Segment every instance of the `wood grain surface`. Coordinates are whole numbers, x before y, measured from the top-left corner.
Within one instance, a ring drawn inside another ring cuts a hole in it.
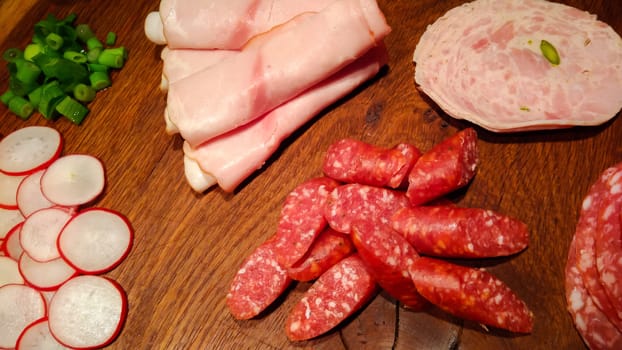
[[[619,116],[602,126],[498,135],[479,128],[481,165],[469,187],[450,196],[458,205],[488,208],[522,219],[531,228],[530,248],[515,257],[473,262],[488,269],[515,290],[536,313],[535,329],[531,335],[516,335],[456,319],[440,311],[414,312],[402,309],[389,297],[381,293],[363,310],[330,333],[312,341],[293,343],[287,340],[283,326],[288,313],[310,284],[297,283],[262,316],[249,321],[234,321],[225,306],[225,297],[229,284],[242,261],[259,243],[274,233],[281,204],[289,191],[302,181],[321,174],[322,153],[334,141],[347,136],[386,147],[405,140],[424,150],[471,124],[449,118],[414,87],[412,53],[425,27],[462,0],[378,0],[393,31],[386,40],[391,62],[379,76],[323,112],[285,141],[277,153],[233,194],[215,188],[203,194],[194,193],[186,183],[183,174],[181,137],[165,134],[163,115],[165,95],[158,90],[162,66],[159,57],[161,49],[147,40],[143,31],[144,16],[158,8],[158,0],[107,1],[69,0],[34,1],[32,7],[19,0],[1,0],[0,4],[1,50],[27,45],[34,24],[49,12],[61,16],[76,11],[79,22],[88,22],[100,37],[112,30],[118,33],[118,44],[128,47],[130,57],[124,69],[113,75],[113,87],[98,94],[84,123],[78,127],[64,120],[49,123],[37,115],[25,122],[10,114],[4,106],[0,107],[0,137],[27,125],[47,125],[57,128],[65,136],[65,153],[88,153],[99,157],[107,167],[107,188],[95,205],[115,209],[127,215],[136,231],[135,242],[129,257],[108,275],[123,284],[129,299],[129,313],[123,331],[109,349],[478,349],[585,349],[566,309],[563,280],[567,251],[577,221],[580,204],[590,185],[606,167],[622,161],[622,121]],[[567,4],[592,12],[622,34],[622,2],[599,0],[564,0]],[[8,71],[0,69],[0,87],[7,87]]]

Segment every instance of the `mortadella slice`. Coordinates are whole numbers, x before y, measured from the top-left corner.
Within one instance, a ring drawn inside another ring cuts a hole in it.
[[[145,31],[148,38],[153,42],[160,45],[165,44],[172,48],[211,49],[239,49],[254,35],[264,32],[277,25],[285,22],[303,12],[318,12],[335,0],[298,0],[294,1],[286,0],[230,0],[226,1],[176,0],[161,0],[159,10],[148,15],[145,22]]]
[[[386,49],[382,44],[368,52],[362,57],[339,72],[291,100],[274,109],[262,117],[252,122],[194,148],[187,143],[183,147],[185,155],[184,159],[186,178],[196,192],[202,192],[216,183],[225,191],[232,191],[245,179],[262,166],[267,159],[274,153],[284,139],[318,113],[378,73],[381,67],[385,65],[388,59]]]
[[[320,12],[301,15],[287,31],[277,30],[264,34],[259,44],[248,43],[239,54],[181,80],[170,84],[168,94],[168,116],[186,141],[194,147],[254,120],[334,74],[377,45],[391,30],[375,0],[337,0]]]

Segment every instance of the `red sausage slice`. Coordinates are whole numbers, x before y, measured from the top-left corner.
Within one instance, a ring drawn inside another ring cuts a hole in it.
[[[354,254],[342,260],[320,276],[308,290],[302,298],[292,309],[286,323],[286,334],[290,340],[297,341],[310,339],[318,336],[332,329],[363,306],[376,294],[377,286],[372,277],[358,255]]]
[[[358,221],[353,224],[351,235],[353,241],[359,255],[376,281],[387,293],[395,298],[407,307],[416,310],[422,309],[428,302],[418,293],[408,271],[409,267],[419,256],[412,246],[402,236],[387,225],[378,225],[368,221]]]
[[[482,270],[462,266],[436,259],[424,257],[420,257],[411,265],[410,272],[414,283],[421,295],[433,304],[449,313],[461,318],[471,320],[487,325],[520,333],[531,333],[533,326],[533,314],[526,305],[508,286],[488,272]]]
[[[408,177],[409,185],[407,191],[407,196],[410,200],[412,205],[419,205],[463,187],[472,179],[475,174],[479,156],[478,157],[477,135],[474,129],[467,128],[446,139],[421,156],[414,165]]]
[[[328,227],[319,235],[313,243],[309,251],[301,261],[290,267],[287,270],[289,277],[298,281],[310,281],[316,279],[332,266],[354,252],[354,245],[348,236],[338,232]]]
[[[274,251],[274,244],[272,240],[268,240],[257,248],[243,263],[233,280],[226,298],[226,303],[232,315],[237,319],[249,319],[257,315],[261,312],[280,296],[291,283],[291,279],[287,276],[286,269],[281,266],[276,259],[276,255]]]
[[[477,208],[464,208],[444,206],[422,207],[405,208],[398,211],[392,218],[392,227],[404,236],[409,243],[421,254],[445,257],[454,257],[471,258],[504,256],[516,253],[526,248],[529,242],[529,233],[525,224],[518,220],[489,210]]]
[[[299,185],[286,197],[280,215],[274,245],[274,250],[277,259],[282,266],[287,267],[291,266],[302,258],[316,238],[326,226],[326,220],[323,214],[323,209],[327,199],[332,190],[338,186],[338,182],[327,177],[319,177],[307,181]]]
[[[397,188],[406,183],[408,173],[421,154],[415,146],[401,143],[392,148],[383,148],[357,140],[349,139],[342,139],[329,146],[323,164],[323,171],[325,175],[345,183],[358,183],[372,186]]]
[[[356,184],[349,184],[340,186],[333,190],[329,197],[325,207],[324,214],[330,227],[337,231],[350,234],[352,222],[360,219],[369,220],[382,224],[389,224],[391,216],[399,209],[409,206],[409,202],[404,193],[399,191],[379,187]]]

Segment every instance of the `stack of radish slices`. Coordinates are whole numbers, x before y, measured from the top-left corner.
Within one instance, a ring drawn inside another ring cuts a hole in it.
[[[101,162],[93,156],[82,154],[61,155],[64,140],[58,130],[42,126],[30,126],[15,131],[0,140],[0,348],[36,349],[91,348],[103,347],[113,341],[118,334],[126,316],[127,300],[124,290],[117,282],[101,275],[117,266],[128,255],[133,239],[133,231],[129,222],[122,214],[106,208],[85,207],[103,193],[106,173]]]

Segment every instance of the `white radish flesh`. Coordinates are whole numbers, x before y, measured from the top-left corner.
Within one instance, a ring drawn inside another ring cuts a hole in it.
[[[90,274],[99,274],[110,270],[120,263],[129,252],[132,243],[133,233],[128,220],[120,214],[109,209],[97,208],[92,208],[83,211],[72,218],[63,229],[58,239],[58,248],[61,255],[66,261],[80,272]]]
[[[51,333],[63,345],[74,348],[84,348],[103,347],[113,340],[120,330],[126,316],[127,306],[127,298],[121,287],[115,282],[105,277],[89,275],[84,275],[72,278],[58,289],[51,301],[48,314],[48,320]]]
[[[11,284],[23,284],[24,280],[19,270],[17,261],[7,256],[0,256],[0,287]]]
[[[20,234],[23,223],[18,223],[14,228],[10,230],[8,234],[7,234],[3,243],[3,250],[6,255],[17,261],[22,254],[23,250],[19,241]]]
[[[0,141],[0,171],[13,175],[25,175],[34,171],[44,168],[56,159],[60,154],[63,142],[61,134],[56,130],[52,128],[43,126],[30,126],[22,128],[11,133]]]
[[[29,255],[24,253],[20,258],[18,263],[19,271],[27,283],[42,291],[45,290],[55,290],[62,284],[77,274],[76,270],[66,263],[68,262],[61,258],[54,259],[46,262],[38,262],[32,259]]]
[[[78,206],[89,202],[95,199],[103,191],[105,183],[105,173],[103,165],[100,160],[92,156],[83,154],[74,154],[64,156],[59,158],[50,165],[44,173],[41,179],[41,190],[45,197],[50,201],[56,204],[64,206]]]
[[[39,210],[30,215],[23,223],[20,234],[20,243],[25,252],[32,258],[41,262],[49,261],[61,257],[57,247],[57,240],[62,229],[71,217],[71,213],[67,209],[54,207]]]
[[[21,182],[25,177],[25,175],[8,175],[0,172],[0,207],[8,209],[17,209],[17,191],[19,186]]]
[[[27,326],[45,316],[46,310],[44,299],[41,293],[31,287],[18,284],[10,284],[0,288],[0,348],[5,348],[10,349],[15,348],[17,340],[20,335]]]
[[[16,201],[18,208],[24,216],[28,216],[37,210],[54,206],[54,203],[50,202],[43,194],[41,190],[40,180],[45,170],[44,168],[31,174],[24,178],[17,190]]]
[[[44,318],[33,323],[26,328],[19,337],[16,347],[16,350],[58,350],[69,349],[58,342],[52,335],[49,329],[48,319]]]
[[[0,239],[4,239],[13,228],[19,223],[24,221],[24,217],[18,209],[10,209],[0,208]]]

